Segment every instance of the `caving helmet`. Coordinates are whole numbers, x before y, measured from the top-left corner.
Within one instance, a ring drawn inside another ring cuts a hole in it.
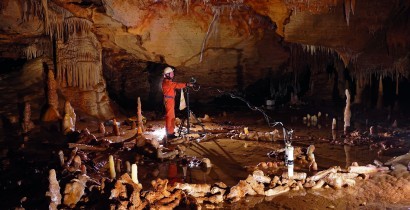
[[[170,67],[166,67],[163,72],[164,76],[166,74],[172,73],[170,72],[174,72],[174,69]]]

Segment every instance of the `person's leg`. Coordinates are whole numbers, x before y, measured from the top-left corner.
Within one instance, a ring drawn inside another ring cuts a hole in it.
[[[175,113],[174,106],[175,108],[175,103],[174,99],[170,99],[166,98],[165,101],[165,108],[166,114],[165,119],[166,129],[167,135],[171,135],[174,134],[175,124]]]

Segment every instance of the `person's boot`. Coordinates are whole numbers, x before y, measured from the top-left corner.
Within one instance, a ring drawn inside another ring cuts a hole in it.
[[[174,134],[167,134],[167,139],[173,139],[178,137],[173,133]]]

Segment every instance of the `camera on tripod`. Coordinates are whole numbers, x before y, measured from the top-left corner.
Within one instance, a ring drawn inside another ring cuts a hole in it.
[[[192,76],[189,82],[189,83],[194,84],[198,81],[193,77]]]

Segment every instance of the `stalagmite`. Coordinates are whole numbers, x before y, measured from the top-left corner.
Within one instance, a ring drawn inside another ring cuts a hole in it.
[[[129,173],[130,175],[131,171],[131,165],[129,161],[127,161],[125,162],[126,168],[126,173]]]
[[[70,103],[69,101],[65,101],[65,115],[67,115],[71,118],[74,129],[75,128],[76,120],[76,115],[73,108]]]
[[[309,163],[309,170],[316,171],[318,170],[316,160],[315,162],[315,157],[313,151],[314,153],[315,147],[314,145],[310,145],[307,149],[307,155]]]
[[[240,180],[238,184],[232,187],[229,194],[226,197],[228,200],[237,201],[241,198],[245,197],[247,195],[255,195],[257,194],[248,183],[244,180]],[[266,192],[265,193],[266,195]]]
[[[114,159],[112,155],[110,155],[109,158],[109,167],[110,175],[111,179],[117,178],[116,177],[116,175],[114,163]]]
[[[247,179],[245,180],[250,187],[259,195],[264,195],[264,184],[257,181],[254,176],[248,175]]]
[[[344,130],[346,131],[348,127],[350,127],[351,112],[350,108],[351,104],[350,99],[350,94],[348,89],[345,90],[346,98],[346,104],[344,112]]]
[[[317,181],[325,177],[326,176],[330,173],[337,173],[340,169],[340,167],[332,167],[326,170],[320,171],[314,175],[310,177],[309,176],[306,180],[307,182],[312,181]]]
[[[63,134],[65,135],[71,132],[75,131],[75,127],[71,117],[70,118],[69,114],[65,114],[64,118],[63,119]]]
[[[31,107],[29,103],[27,101],[25,104],[23,116],[22,128],[24,133],[27,133],[34,128],[34,124],[31,120]]]
[[[80,156],[76,155],[73,160],[72,164],[73,168],[73,171],[76,171],[80,169],[82,162]]]
[[[52,168],[49,172],[49,188],[47,192],[46,191],[46,196],[50,197],[50,201],[49,210],[57,210],[57,206],[61,204],[61,202],[62,196],[60,192],[60,188],[59,183],[56,176],[56,171],[53,169]]]
[[[133,182],[137,184],[139,183],[138,176],[138,169],[136,164],[132,164],[131,169],[131,177]]]
[[[177,183],[175,189],[179,189],[185,191],[186,193],[195,197],[201,197],[205,195],[211,191],[211,185],[207,184],[199,184],[181,183]]]
[[[350,173],[365,174],[374,173],[378,172],[378,171],[377,167],[361,166],[352,166],[348,167],[348,172]]]
[[[271,178],[269,176],[265,176],[263,172],[264,171],[259,170],[255,170],[252,175],[255,179],[257,181],[261,183],[269,183],[271,182]]]
[[[106,130],[103,122],[102,121],[99,125],[99,133],[105,134],[106,132]]]
[[[293,176],[291,177],[290,178],[287,172],[284,172],[282,175],[282,177],[287,179],[302,180],[306,179],[307,175],[306,173],[302,172],[294,172]]]
[[[58,111],[58,101],[57,88],[57,84],[54,78],[54,74],[52,70],[50,69],[48,70],[47,85],[47,89],[46,93],[47,97],[47,107],[45,113],[43,113],[42,118],[41,116],[42,121],[48,122],[53,121],[57,121],[55,120],[61,119],[61,117]]]
[[[138,125],[138,129],[141,129],[143,133],[145,130],[143,123],[142,110],[142,106],[141,101],[139,96],[138,98],[137,102],[138,106],[137,104],[137,109]]]
[[[122,172],[122,170],[121,166],[122,160],[118,158],[116,159],[115,170],[117,174],[121,174]]]
[[[64,166],[64,161],[65,163],[64,158],[64,154],[62,150],[61,149],[58,153],[60,164],[60,166]]]
[[[281,194],[289,191],[290,190],[289,186],[285,186],[287,185],[283,186],[278,186],[272,189],[271,189],[268,190],[264,192],[265,196],[273,196]]]
[[[64,192],[64,196],[63,203],[71,208],[72,208],[79,202],[81,198],[84,194],[85,186],[86,188],[86,183],[89,178],[87,175],[79,175],[78,179],[72,179],[70,183],[66,184],[66,186]]]
[[[119,136],[121,135],[119,126],[118,125],[117,120],[115,119],[113,119],[113,131],[114,135]]]
[[[313,185],[311,189],[318,189],[322,188],[322,187],[325,183],[325,181],[321,179],[322,180],[319,180],[314,186]]]
[[[340,173],[331,173],[323,179],[329,185],[337,189],[339,189],[346,185],[350,186],[354,186],[356,182],[354,180],[347,177]]]

